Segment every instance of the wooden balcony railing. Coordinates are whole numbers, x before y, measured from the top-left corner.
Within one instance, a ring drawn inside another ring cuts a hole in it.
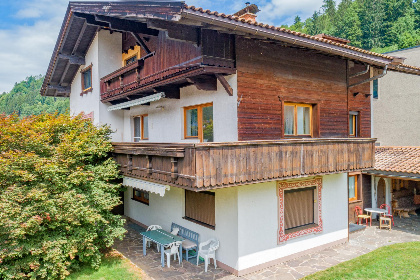
[[[319,139],[297,140],[261,141],[218,143],[184,144],[156,143],[114,143],[114,152],[116,161],[120,164],[123,175],[155,182],[189,189],[202,190],[276,180],[346,172],[351,171],[357,171],[373,167],[374,159],[375,139],[356,139]]]
[[[100,81],[101,100],[104,102],[115,101],[123,99],[127,100],[125,97],[143,92],[148,92],[153,95],[155,88],[167,86],[175,83],[183,85],[183,80],[193,76],[208,75],[213,73],[230,74],[235,72],[234,68],[235,64],[234,60],[218,58],[214,58],[209,56],[201,56],[189,61],[173,66],[161,69],[157,62],[157,58],[152,55],[144,57],[105,76]]]

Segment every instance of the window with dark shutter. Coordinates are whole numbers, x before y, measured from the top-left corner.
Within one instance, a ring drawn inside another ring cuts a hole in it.
[[[306,187],[308,188],[303,188],[287,190],[284,191],[284,215],[285,231],[286,233],[295,231],[299,230],[303,227],[309,227],[315,225],[314,216],[314,211],[315,207],[314,202],[314,193],[317,187]]]
[[[196,192],[185,190],[185,219],[186,219],[211,228],[214,229],[215,227],[215,193],[211,192]]]

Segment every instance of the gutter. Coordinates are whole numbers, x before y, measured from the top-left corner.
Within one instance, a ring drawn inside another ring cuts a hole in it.
[[[385,68],[384,68],[382,73],[373,77],[369,78],[359,82],[349,85],[348,88],[349,88],[362,84],[375,80],[376,80],[386,75],[387,73],[388,65],[385,65]]]

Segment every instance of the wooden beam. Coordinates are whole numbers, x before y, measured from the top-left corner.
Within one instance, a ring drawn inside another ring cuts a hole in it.
[[[86,29],[87,25],[87,21],[85,19],[84,22],[78,37],[72,51],[72,55],[75,55],[79,45],[84,35],[84,33]]]
[[[148,28],[147,24],[135,21],[128,20],[112,17],[99,15],[95,15],[94,17],[97,22],[100,22],[109,24],[109,28],[113,30],[120,31],[132,32],[146,34],[144,35],[158,36],[159,32],[158,30]]]
[[[186,79],[189,82],[195,86],[200,90],[211,91],[216,91],[217,89],[217,80],[215,76],[203,75],[202,76],[190,77]]]
[[[167,35],[169,39],[181,41],[188,42],[192,43],[196,45],[200,45],[200,29],[196,27],[192,26],[183,25],[177,24],[170,22],[158,20],[147,20],[147,26],[155,29],[167,31]]]
[[[80,56],[72,55],[60,54],[59,53],[58,58],[68,60],[70,64],[81,65],[85,65],[85,58]]]
[[[62,87],[64,86],[52,85],[48,85],[48,89],[52,89],[57,91],[57,95],[59,93],[65,94],[69,94],[71,92],[71,88],[70,86]]]
[[[67,74],[69,68],[71,64],[69,61],[67,61],[66,66],[61,77],[59,84],[59,85],[63,86],[62,85]]]
[[[145,50],[147,54],[151,54],[151,51],[150,50],[142,39],[137,33],[131,32],[131,34],[135,39],[137,43],[138,44]]]
[[[217,79],[222,85],[228,94],[229,96],[233,96],[233,90],[232,88],[223,75],[219,74],[216,73],[215,75]]]
[[[83,13],[78,12],[74,12],[73,15],[76,17],[85,19],[87,24],[89,25],[93,25],[103,27],[109,28],[109,23],[98,21],[96,20],[94,15]]]

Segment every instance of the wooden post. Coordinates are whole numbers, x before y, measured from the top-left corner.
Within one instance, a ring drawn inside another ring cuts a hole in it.
[[[178,158],[172,157],[171,160],[171,178],[175,180],[178,178]]]
[[[152,156],[148,155],[146,155],[147,163],[147,174],[152,174]]]

